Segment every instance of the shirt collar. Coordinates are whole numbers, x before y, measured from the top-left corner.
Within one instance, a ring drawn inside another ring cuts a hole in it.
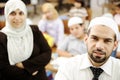
[[[104,70],[104,72],[111,76],[112,75],[111,71],[112,73],[112,64],[111,57],[110,57],[105,64],[100,67]]]
[[[102,68],[106,74],[110,75],[111,77],[112,73],[111,72],[112,68],[112,64],[111,57],[110,57],[105,64],[104,64],[99,68]],[[93,66],[88,58],[88,54],[89,53],[85,54],[83,60],[82,59],[82,64],[80,64],[80,70],[83,69],[90,68],[88,67]]]

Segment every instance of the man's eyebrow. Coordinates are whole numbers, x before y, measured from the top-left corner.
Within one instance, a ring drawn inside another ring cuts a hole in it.
[[[110,38],[105,38],[105,40],[113,41],[112,40],[114,39]]]
[[[106,38],[108,37],[104,38],[105,39],[110,40],[114,40],[111,38]],[[93,35],[90,36],[92,37],[98,37],[98,36],[93,34]]]

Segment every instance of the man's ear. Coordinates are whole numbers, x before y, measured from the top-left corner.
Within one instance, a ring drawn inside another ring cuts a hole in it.
[[[113,51],[115,51],[117,49],[118,45],[118,41],[116,41],[115,40],[114,45]]]
[[[84,39],[85,45],[87,43],[88,35],[85,35]]]

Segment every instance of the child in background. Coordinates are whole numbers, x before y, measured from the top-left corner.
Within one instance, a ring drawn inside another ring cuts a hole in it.
[[[77,17],[73,17],[69,19],[68,24],[69,29],[71,34],[65,38],[65,39],[59,47],[58,45],[57,52],[59,55],[59,56],[66,57],[71,57],[77,55],[79,55],[83,53],[86,53],[87,49],[86,50],[86,45],[85,45],[83,40],[85,36],[85,27],[83,23],[83,20],[81,18]]]

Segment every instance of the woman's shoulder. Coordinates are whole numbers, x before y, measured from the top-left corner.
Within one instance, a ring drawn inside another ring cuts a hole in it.
[[[42,34],[42,33],[39,29],[37,25],[30,25],[30,26],[32,30],[33,34]]]
[[[0,31],[0,43],[2,41],[6,41],[7,39],[7,35],[4,33]]]
[[[6,37],[7,35],[1,31],[0,32],[0,37]]]
[[[30,25],[31,28],[33,32],[36,31],[40,31],[37,25]]]

